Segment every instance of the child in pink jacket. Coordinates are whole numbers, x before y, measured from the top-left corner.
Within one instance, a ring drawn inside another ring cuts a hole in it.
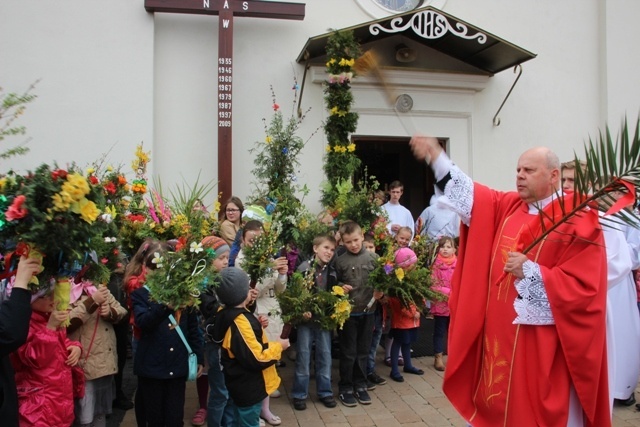
[[[432,289],[442,294],[448,299],[451,289],[451,281],[457,261],[455,242],[453,238],[449,236],[444,236],[439,239],[438,246],[438,255],[432,267]],[[445,365],[443,360],[444,344],[444,336],[449,326],[450,316],[449,306],[447,300],[431,302],[431,313],[433,314],[435,323],[433,340],[435,357],[434,360],[434,366],[437,371],[445,371]]]

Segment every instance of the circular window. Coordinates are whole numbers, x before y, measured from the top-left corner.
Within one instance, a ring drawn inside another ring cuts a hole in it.
[[[412,10],[423,5],[424,0],[373,0],[378,4],[384,8],[396,12],[403,12]]]
[[[376,19],[383,18],[398,13],[407,12],[425,6],[431,6],[442,9],[447,0],[355,0],[356,2],[363,10]]]

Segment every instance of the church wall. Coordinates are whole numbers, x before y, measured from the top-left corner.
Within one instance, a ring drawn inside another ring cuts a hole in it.
[[[73,159],[84,164],[115,145],[109,157],[128,166],[138,141],[152,149],[152,172],[161,176],[165,189],[184,179],[191,184],[199,174],[202,183],[217,177],[216,78],[218,17],[145,13],[142,1],[116,0],[105,3],[70,0],[44,2],[33,0],[3,0],[0,4],[0,37],[11,42],[0,44],[0,86],[18,92],[38,78],[43,78],[35,92],[39,95],[20,122],[28,127],[33,152],[11,164],[30,168],[44,161]],[[512,189],[516,159],[523,150],[535,145],[551,145],[564,161],[608,119],[615,127],[624,111],[636,118],[640,91],[637,84],[639,30],[632,19],[640,15],[640,2],[629,0],[565,0],[561,2],[534,2],[526,0],[489,0],[482,2],[446,0],[442,10],[539,55],[523,65],[523,74],[500,114],[501,126],[493,126],[492,119],[516,76],[510,69],[487,79],[478,89],[450,89],[426,85],[402,89],[414,98],[413,122],[419,131],[450,138],[450,151],[454,160],[477,180],[501,189]],[[293,63],[307,39],[326,32],[330,28],[341,28],[372,20],[353,0],[307,0],[305,21],[292,21],[236,17],[234,21],[234,51],[233,192],[245,200],[252,193],[253,156],[247,151],[265,137],[262,117],[269,122],[273,113],[269,85],[273,85],[281,109],[287,116],[291,111],[293,75],[302,83],[303,66]],[[311,208],[318,211],[325,139],[321,126],[325,116],[322,86],[308,77],[302,102],[303,109],[311,108],[297,134],[309,142],[301,157],[298,179],[312,190],[306,200]],[[410,135],[386,106],[380,93],[364,80],[354,83],[357,110],[361,115],[358,135]]]
[[[45,1],[35,0],[3,0],[0,4],[0,86],[7,92],[23,93],[35,80],[40,80],[33,92],[39,97],[28,106],[26,112],[16,123],[27,127],[30,151],[28,155],[0,163],[0,173],[14,167],[18,170],[32,169],[43,162],[58,161],[63,165],[72,160],[83,166],[109,151],[109,158],[114,165],[125,161],[128,170],[135,145],[142,141],[150,148],[152,140],[153,100],[152,86],[153,76],[153,19],[145,12],[140,3],[127,0],[112,0],[105,2],[78,0]],[[5,139],[2,150],[25,140],[22,136]]]

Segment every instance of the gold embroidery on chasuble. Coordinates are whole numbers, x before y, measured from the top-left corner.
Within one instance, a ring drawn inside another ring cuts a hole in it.
[[[508,253],[518,251],[518,244],[521,239],[521,234],[527,230],[531,216],[527,213],[519,209],[503,221],[499,236],[494,245],[491,268],[489,276],[489,284],[483,340],[481,377],[476,391],[474,400],[476,404],[477,412],[484,413],[481,418],[486,419],[486,414],[491,413],[488,417],[501,424],[506,422],[507,412],[512,375],[513,361],[516,347],[519,325],[513,325],[512,321],[517,317],[513,304],[518,295],[514,287],[515,277],[511,274],[504,275],[504,266],[508,258]]]

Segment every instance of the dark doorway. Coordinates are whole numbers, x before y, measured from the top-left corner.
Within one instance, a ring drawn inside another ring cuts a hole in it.
[[[404,194],[399,202],[410,210],[415,220],[427,206],[433,193],[434,176],[431,170],[425,163],[416,160],[409,147],[410,137],[352,136],[352,140],[356,145],[356,155],[362,160],[362,171],[356,178],[356,183],[363,176],[365,167],[369,176],[375,176],[380,184],[380,188],[386,191],[390,183],[399,179],[404,185]]]

